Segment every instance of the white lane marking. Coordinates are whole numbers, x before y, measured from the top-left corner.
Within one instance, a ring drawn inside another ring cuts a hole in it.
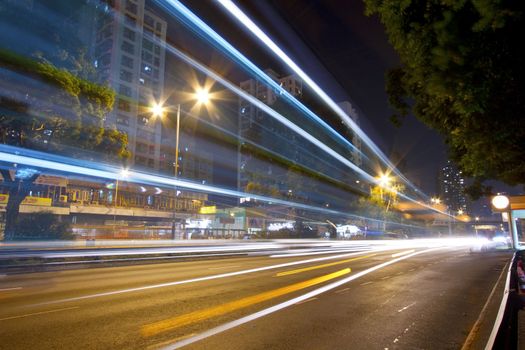
[[[229,268],[240,267],[240,265],[234,265],[230,266],[226,266],[216,267],[208,268],[209,270],[213,270],[224,269]]]
[[[415,305],[417,303],[415,302],[412,303],[398,310],[397,312],[400,313]]]
[[[88,299],[113,295],[133,292],[159,288],[179,285],[216,279],[230,277],[269,270],[285,267],[327,260],[333,260],[346,257],[358,255],[368,254],[369,250],[364,252],[351,253],[325,257],[311,259],[285,263],[258,268],[207,276],[184,280],[144,286],[120,290],[106,292],[82,296],[50,301],[31,305],[34,306],[54,304]]]
[[[360,284],[362,286],[374,283],[375,282],[370,281],[369,282],[365,282]]]
[[[391,276],[384,276],[386,277],[382,277],[381,280],[385,280],[391,278]]]
[[[317,297],[312,297],[314,298],[310,298],[306,300],[301,301],[296,303],[295,305],[298,305],[306,303],[310,301],[312,301],[318,299]]]
[[[405,251],[397,253],[391,255],[393,258],[408,254],[412,253],[416,250],[413,249],[411,250]]]
[[[351,288],[346,288],[342,289],[334,292],[337,294],[343,293],[349,290]]]
[[[439,247],[424,250],[403,256],[380,264],[324,286],[297,297],[271,307],[267,308],[255,313],[227,323],[223,324],[197,335],[164,347],[162,350],[172,350],[177,349],[228,330],[270,314],[291,306],[301,301],[306,300],[338,287],[382,268],[417,255],[445,248],[443,247]]]
[[[1,321],[16,319],[45,314],[53,313],[57,312],[70,310],[80,308],[77,306],[73,307],[71,307],[58,309],[45,311],[27,314],[2,318],[0,320]]]
[[[5,291],[18,290],[23,288],[21,287],[13,287],[9,288],[6,288],[0,289],[0,292]]]
[[[486,350],[492,349],[494,344],[495,339],[501,324],[506,306],[509,293],[510,276],[511,270],[515,256],[515,254],[509,265],[507,272],[507,276],[504,288],[503,295],[499,310],[495,320],[494,325],[489,338],[485,347]],[[476,334],[487,311],[489,304],[495,293],[497,287],[501,279],[505,272],[505,266],[502,270],[485,303],[474,325],[468,335],[461,349],[462,350],[469,349],[471,345],[474,340]]]

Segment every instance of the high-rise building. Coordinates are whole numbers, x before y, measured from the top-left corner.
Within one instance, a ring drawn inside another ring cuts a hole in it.
[[[114,0],[111,7],[104,3],[99,6],[95,24],[96,30],[94,61],[101,80],[107,82],[117,93],[114,110],[107,116],[106,127],[114,127],[128,135],[128,147],[132,154],[130,166],[159,170],[161,137],[161,122],[152,117],[151,106],[163,97],[165,60],[165,45],[167,22],[147,7],[144,0]]]
[[[239,102],[239,137],[256,143],[260,146],[264,146],[264,142],[279,142],[279,139],[287,141],[287,158],[292,162],[300,162],[301,155],[298,147],[289,147],[295,140],[297,136],[292,132],[281,126],[277,121],[266,115],[264,111],[254,106],[248,101],[241,98]],[[286,171],[268,161],[259,159],[250,152],[246,152],[242,141],[238,153],[238,190],[244,191],[249,182],[253,181],[255,177],[264,187],[278,189]],[[269,106],[274,105],[278,99],[277,92],[270,86],[256,79],[250,79],[240,83],[241,89]],[[294,97],[300,98],[302,94],[302,80],[295,75],[279,76],[274,70],[268,69],[264,72]]]
[[[453,165],[451,161],[447,161],[447,164],[441,168],[438,179],[440,190],[440,197],[452,212],[457,212],[461,210],[464,214],[468,212],[467,198],[465,192],[465,180],[461,172]]]

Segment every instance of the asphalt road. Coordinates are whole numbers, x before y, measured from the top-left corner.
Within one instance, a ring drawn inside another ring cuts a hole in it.
[[[460,349],[468,338],[474,348],[483,348],[496,315],[503,287],[500,277],[511,257],[511,252],[470,253],[466,247],[430,248],[418,247],[386,251],[334,252],[330,254],[274,257],[266,255],[222,259],[97,268],[0,276],[0,349],[151,349],[184,347],[190,349]],[[492,301],[484,307],[498,278],[500,282]]]

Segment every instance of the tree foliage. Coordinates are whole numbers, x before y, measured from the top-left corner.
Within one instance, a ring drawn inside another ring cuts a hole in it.
[[[412,110],[417,118],[441,134],[448,146],[451,159],[469,176],[476,178],[479,182],[485,179],[497,179],[512,185],[525,182],[525,129],[523,125],[525,106],[525,66],[522,61],[525,53],[525,47],[522,43],[525,32],[525,1],[467,0],[456,1],[418,0],[395,1],[391,0],[365,0],[367,14],[377,14],[385,26],[390,42],[399,54],[402,66],[387,72],[387,90],[391,104],[399,113],[392,118],[397,123]]]

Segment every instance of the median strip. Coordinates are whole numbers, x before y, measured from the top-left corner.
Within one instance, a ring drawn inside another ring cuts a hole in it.
[[[371,254],[365,256],[339,261],[309,267],[298,269],[281,272],[276,274],[275,276],[278,277],[290,275],[313,270],[342,264],[371,257],[377,254]]]
[[[142,327],[141,332],[143,336],[148,337],[177,328],[231,312],[287,294],[307,288],[336,278],[350,273],[350,269],[348,268],[333,273],[308,280],[270,291],[237,300],[217,306],[206,309],[200,310],[165,320],[146,325]]]

